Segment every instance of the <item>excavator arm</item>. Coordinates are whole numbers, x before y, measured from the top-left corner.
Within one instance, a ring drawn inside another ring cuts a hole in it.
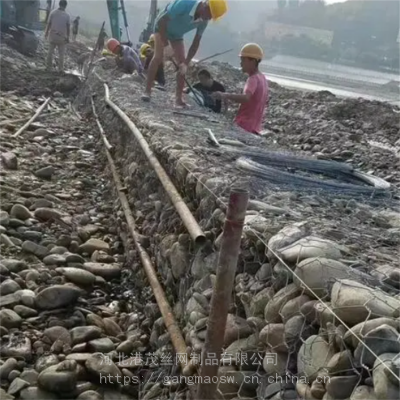
[[[127,40],[128,38],[128,43],[131,43],[126,12],[125,7],[124,0],[107,0],[107,5],[110,21],[111,31],[112,37],[120,41],[121,41],[120,17],[119,12],[121,10],[123,18],[124,26],[126,30]]]

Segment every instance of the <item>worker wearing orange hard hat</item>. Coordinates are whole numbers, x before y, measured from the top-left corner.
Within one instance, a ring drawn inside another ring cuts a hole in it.
[[[136,70],[141,75],[143,71],[143,67],[139,56],[134,49],[126,45],[122,45],[119,41],[111,37],[107,42],[106,46],[109,51],[117,56],[116,60],[118,65],[124,73],[132,74]]]
[[[266,78],[263,73],[259,71],[259,65],[263,58],[263,51],[259,45],[254,43],[248,43],[242,47],[239,55],[240,57],[242,71],[249,75],[244,88],[243,94],[237,94],[217,92],[213,94],[214,98],[219,100],[232,101],[240,104],[235,120],[236,124],[248,132],[256,134],[260,134],[262,127],[262,122],[266,105],[268,101],[268,83]]]
[[[176,106],[184,107],[186,104],[183,100],[184,76],[186,73],[187,67],[197,52],[200,44],[201,38],[208,24],[211,19],[215,21],[221,18],[227,11],[227,0],[172,0],[159,14],[155,22],[154,45],[154,54],[149,66],[145,92],[142,97],[142,101],[150,101],[151,93],[158,67],[163,60],[165,47],[170,44],[179,67],[177,75],[176,100],[175,99]],[[196,29],[196,34],[186,56],[183,38],[185,34]]]

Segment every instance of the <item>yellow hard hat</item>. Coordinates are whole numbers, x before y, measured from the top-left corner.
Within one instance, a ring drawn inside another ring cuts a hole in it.
[[[143,59],[144,58],[146,57],[146,53],[147,49],[151,48],[152,47],[148,44],[146,43],[142,45],[140,49],[140,55]]]
[[[262,60],[263,58],[263,51],[259,45],[255,43],[249,43],[245,45],[244,45],[241,50],[239,56],[241,57],[245,57],[252,58],[258,60]]]
[[[227,1],[225,0],[209,0],[209,5],[212,18],[215,21],[222,17],[227,11],[228,10],[227,5]]]

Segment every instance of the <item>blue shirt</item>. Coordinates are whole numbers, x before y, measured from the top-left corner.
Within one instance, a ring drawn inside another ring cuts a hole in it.
[[[208,21],[203,21],[199,19],[195,22],[194,17],[198,4],[201,2],[197,0],[174,0],[168,4],[164,10],[159,14],[158,20],[164,16],[168,16],[167,29],[167,36],[168,40],[181,40],[186,33],[196,29],[199,36],[202,36],[208,24]]]

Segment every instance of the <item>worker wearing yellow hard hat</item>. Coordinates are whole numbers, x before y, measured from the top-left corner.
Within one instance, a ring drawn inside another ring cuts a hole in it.
[[[236,124],[248,132],[256,134],[260,134],[262,128],[262,124],[264,113],[268,100],[268,83],[266,78],[263,73],[259,71],[259,65],[264,56],[263,51],[259,45],[254,43],[249,43],[243,46],[239,54],[242,71],[249,76],[247,80],[242,94],[223,93],[219,92],[214,93],[213,97],[219,100],[232,101],[240,104],[235,120]]]
[[[210,20],[216,21],[222,17],[227,11],[227,0],[172,0],[160,13],[155,22],[154,45],[154,56],[149,66],[145,92],[142,97],[142,101],[150,101],[151,92],[159,64],[163,61],[164,49],[169,43],[174,52],[174,57],[177,61],[179,67],[177,77],[176,99],[175,100],[176,106],[183,107],[187,105],[183,100],[184,76],[186,73],[187,67],[197,52],[201,41],[201,38]],[[183,38],[185,34],[196,29],[196,34],[186,56]]]

